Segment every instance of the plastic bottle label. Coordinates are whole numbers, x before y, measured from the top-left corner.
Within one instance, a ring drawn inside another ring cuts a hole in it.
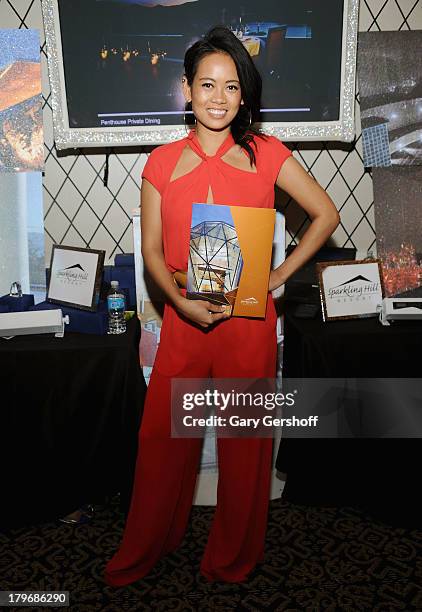
[[[111,310],[124,310],[125,306],[125,302],[124,297],[110,296],[107,299],[108,305],[108,309]]]

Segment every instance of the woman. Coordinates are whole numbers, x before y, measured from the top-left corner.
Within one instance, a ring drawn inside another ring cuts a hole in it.
[[[105,577],[108,584],[116,586],[127,584],[145,576],[159,559],[181,544],[189,517],[201,451],[202,439],[172,438],[170,430],[170,395],[172,378],[274,378],[276,363],[276,312],[269,292],[266,319],[227,318],[222,308],[203,300],[189,301],[175,284],[173,274],[187,269],[191,208],[194,202],[274,208],[274,183],[291,195],[305,210],[312,222],[295,251],[269,277],[269,291],[277,288],[322,246],[338,224],[339,216],[329,197],[292,156],[289,150],[276,138],[259,135],[252,125],[260,112],[261,78],[242,43],[226,28],[216,27],[186,52],[182,84],[187,107],[192,109],[197,124],[186,138],[157,148],[150,155],[144,170],[141,194],[142,208],[142,255],[150,274],[167,296],[159,348],[148,390],[139,438],[139,449],[132,500],[121,547],[108,564]],[[270,485],[272,442],[271,438],[218,438],[219,475],[216,510],[200,570],[207,579],[234,582],[244,581],[257,562],[263,558]]]

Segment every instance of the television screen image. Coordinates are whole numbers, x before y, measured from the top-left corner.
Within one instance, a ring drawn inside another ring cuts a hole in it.
[[[223,25],[230,29],[243,45],[262,76],[263,88],[261,111],[262,129],[285,139],[352,139],[354,133],[353,110],[350,94],[354,94],[355,54],[346,61],[346,45],[351,50],[356,42],[358,0],[297,0],[293,3],[286,0],[243,0],[241,4],[230,0],[46,0],[43,4],[53,99],[57,97],[58,107],[55,119],[55,135],[58,148],[75,145],[98,146],[109,144],[156,144],[170,141],[184,134],[183,121],[185,103],[182,93],[183,58],[187,49],[215,25]],[[58,58],[58,63],[51,57],[54,49]]]

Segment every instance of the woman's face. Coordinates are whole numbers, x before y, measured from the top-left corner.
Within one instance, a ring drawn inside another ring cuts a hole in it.
[[[192,101],[192,109],[197,121],[208,129],[220,131],[229,126],[237,114],[242,101],[239,79],[234,61],[227,53],[213,53],[205,56],[200,62],[191,87],[189,87],[185,81],[184,88],[185,97],[187,101]]]

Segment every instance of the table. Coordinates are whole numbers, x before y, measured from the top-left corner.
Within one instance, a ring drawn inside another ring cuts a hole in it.
[[[0,419],[1,442],[0,449],[2,497],[0,508],[0,528],[28,524],[55,519],[73,511],[87,503],[93,503],[117,492],[121,492],[123,509],[128,507],[137,448],[137,437],[145,392],[145,383],[139,363],[139,349],[140,327],[138,319],[129,320],[126,334],[111,336],[101,336],[65,332],[64,338],[56,338],[51,335],[20,336],[9,340],[0,339],[1,402]]]
[[[419,472],[421,439],[287,439],[281,440],[276,461],[277,469],[288,474],[283,497],[294,503],[310,505],[347,505],[362,508],[378,518],[399,526],[422,527],[422,503],[417,493],[420,479]],[[356,319],[323,323],[321,317],[312,320],[298,319],[293,316],[294,304],[285,305],[285,338],[283,375],[287,378],[321,377],[392,378],[420,378],[422,373],[420,350],[422,343],[422,324],[411,322],[384,327],[375,319]]]

